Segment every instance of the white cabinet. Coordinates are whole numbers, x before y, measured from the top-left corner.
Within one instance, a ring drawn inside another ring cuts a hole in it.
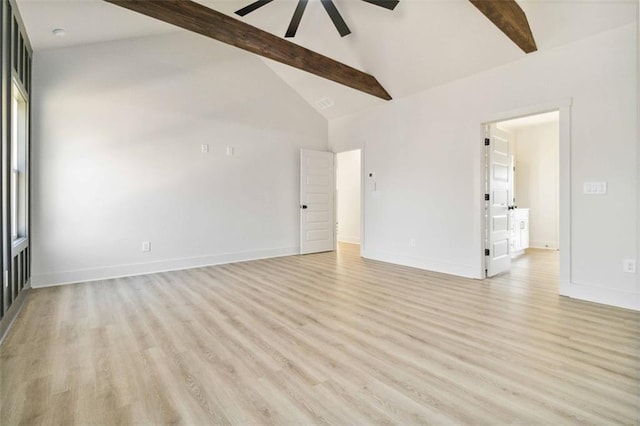
[[[511,257],[515,257],[524,253],[524,250],[529,247],[529,208],[517,208],[510,211],[511,242]]]

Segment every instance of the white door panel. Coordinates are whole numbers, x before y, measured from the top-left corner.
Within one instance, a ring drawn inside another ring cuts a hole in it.
[[[334,250],[334,230],[335,226],[334,213],[334,195],[335,191],[334,176],[334,154],[329,152],[301,150],[300,165],[300,254],[306,254]]]
[[[510,249],[509,205],[511,186],[510,180],[512,175],[509,171],[510,165],[510,134],[498,128],[495,124],[490,124],[488,137],[490,141],[487,158],[488,175],[488,188],[489,200],[487,204],[487,242],[486,247],[489,251],[486,260],[487,277],[510,271],[511,262]]]

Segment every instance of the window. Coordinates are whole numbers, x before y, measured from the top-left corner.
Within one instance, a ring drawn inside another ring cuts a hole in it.
[[[14,84],[12,88],[11,117],[11,228],[12,241],[16,241],[27,237],[27,128],[27,103],[19,88]]]

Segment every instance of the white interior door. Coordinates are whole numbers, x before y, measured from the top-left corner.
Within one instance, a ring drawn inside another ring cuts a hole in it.
[[[301,150],[300,163],[300,253],[304,254],[328,251],[334,251],[335,226],[334,211],[334,196],[335,190],[334,175],[334,154],[329,152]]]
[[[510,270],[511,263],[510,250],[509,206],[511,186],[510,181],[511,175],[509,171],[510,163],[510,134],[498,128],[495,124],[490,124],[488,135],[489,142],[487,160],[487,179],[489,199],[486,204],[487,214],[487,241],[485,247],[486,262],[487,276],[490,277]]]

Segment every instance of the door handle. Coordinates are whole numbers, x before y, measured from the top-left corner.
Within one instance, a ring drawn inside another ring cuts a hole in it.
[[[306,209],[309,207],[306,205],[301,205],[300,208],[302,209]]]

